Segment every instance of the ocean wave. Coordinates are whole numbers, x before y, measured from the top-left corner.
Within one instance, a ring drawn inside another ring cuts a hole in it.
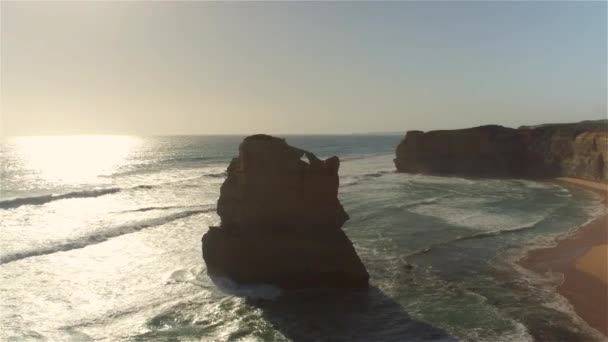
[[[0,201],[0,209],[11,209],[26,205],[41,205],[58,200],[76,198],[86,198],[97,197],[109,194],[113,194],[121,191],[121,188],[109,188],[105,189],[99,189],[79,191],[70,192],[62,194],[54,194],[37,196],[17,198],[8,200]]]
[[[534,189],[553,189],[559,187],[558,185],[546,182],[539,181],[525,180],[518,180],[516,181],[527,188]]]
[[[356,178],[352,178],[342,181],[341,179],[339,187],[342,188],[348,187],[356,185],[360,183],[360,179]]]
[[[139,186],[135,186],[130,189],[132,189],[137,190],[142,189],[146,190],[144,189],[151,189],[155,187],[154,185],[137,185]]]
[[[47,203],[59,200],[79,198],[93,198],[116,193],[126,190],[145,190],[154,188],[156,186],[150,185],[139,185],[128,188],[117,188],[119,187],[76,191],[60,194],[52,194],[36,196],[23,197],[0,201],[0,209],[12,209],[27,205],[43,205]]]
[[[208,157],[196,156],[194,157],[181,157],[169,158],[133,166],[107,174],[100,175],[100,177],[107,178],[113,178],[136,175],[154,173],[169,169],[183,167],[185,168],[200,167],[201,163],[218,164],[227,165],[230,159],[223,157]]]
[[[204,174],[204,177],[219,178],[223,178],[227,177],[227,172],[225,171],[220,171],[222,172],[212,173]]]
[[[493,230],[491,231],[486,231],[463,236],[459,236],[453,239],[433,244],[415,251],[407,255],[406,258],[430,252],[434,249],[454,243],[461,241],[468,240],[479,239],[498,236],[506,234],[511,234],[529,230],[534,229],[535,227],[546,219],[546,216],[540,219],[530,223],[519,226]]]
[[[539,236],[526,246],[522,248],[508,251],[501,254],[501,257],[505,259],[520,276],[519,284],[535,292],[544,299],[542,305],[547,308],[560,312],[568,316],[585,333],[593,340],[604,341],[605,337],[581,318],[575,310],[571,303],[556,290],[564,281],[564,274],[550,270],[543,273],[539,273],[523,266],[520,262],[530,251],[542,248],[552,248],[557,246],[560,240],[568,236],[571,232],[565,234],[555,233],[548,236]]]
[[[515,227],[512,227],[504,229],[500,229],[473,234],[471,235],[461,236],[451,241],[458,241],[483,238],[496,236],[504,234],[510,234],[532,229],[536,227],[540,223],[544,221],[547,217],[543,217],[543,218],[531,223]]]
[[[545,219],[557,210],[565,205],[564,203],[537,211],[530,212],[526,212],[520,209],[515,209],[511,211],[504,207],[497,207],[495,203],[495,199],[489,196],[478,196],[476,197],[455,197],[453,201],[437,204],[432,204],[421,206],[416,206],[407,209],[414,213],[438,219],[450,225],[477,230],[486,233],[500,230],[504,230],[503,227],[511,227],[515,228],[529,225]]]
[[[405,209],[419,207],[417,206],[432,205],[438,203],[441,199],[449,196],[438,196],[436,197],[430,197],[404,203],[394,204],[389,204],[382,207],[383,210],[378,211],[374,211],[360,217],[359,219],[364,220],[376,219],[376,218],[385,216],[390,215],[401,212]]]
[[[213,276],[209,276],[212,281],[222,292],[239,297],[243,297],[259,299],[276,299],[282,294],[282,290],[274,285],[266,284],[239,284],[230,279],[225,277]]]
[[[344,179],[345,180],[341,180],[340,187],[347,187],[359,184],[362,181],[380,177],[387,174],[394,173],[394,171],[390,170],[381,170],[374,172],[368,173],[361,175],[347,177],[343,177]]]
[[[394,173],[394,171],[392,170],[381,170],[372,173],[368,173],[361,176],[361,177],[366,178],[375,178],[380,177],[386,174]]]
[[[0,265],[20,260],[31,257],[51,254],[59,252],[63,252],[78,249],[97,244],[107,241],[108,239],[140,231],[144,229],[160,226],[176,220],[199,214],[210,212],[216,208],[206,208],[208,209],[188,210],[165,216],[123,225],[91,234],[83,236],[73,240],[66,241],[53,245],[35,249],[1,256],[0,259]]]
[[[426,205],[433,204],[437,203],[441,198],[444,198],[448,196],[439,196],[437,197],[431,197],[399,205],[395,206],[398,208],[402,209],[414,207],[422,205]]]
[[[163,210],[176,209],[190,207],[201,207],[199,206],[149,206],[151,207],[146,207],[128,210],[121,211],[122,213],[137,212],[144,212],[158,210]]]
[[[156,173],[158,170],[151,168],[147,168],[141,167],[139,168],[132,169],[130,170],[114,172],[112,173],[99,175],[100,178],[114,178],[118,177],[135,175],[142,174]]]
[[[205,157],[201,156],[195,156],[193,157],[183,157],[169,158],[162,161],[163,162],[172,162],[191,161],[206,161],[216,159],[218,158]]]
[[[448,185],[472,185],[480,182],[479,180],[452,176],[442,176],[423,174],[402,174],[404,178],[414,183],[424,184],[439,185],[443,186]],[[486,182],[488,180],[483,180]]]
[[[359,155],[350,156],[340,157],[340,161],[342,162],[346,162],[364,159],[368,158],[384,156],[389,155],[393,155],[393,152],[385,152],[381,153],[374,153]]]

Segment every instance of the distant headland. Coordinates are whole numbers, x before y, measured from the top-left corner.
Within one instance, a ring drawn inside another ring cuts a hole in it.
[[[465,129],[422,132],[418,131],[408,131],[402,142],[398,145],[394,161],[398,172],[485,177],[549,178],[558,177],[572,177],[595,181],[608,182],[608,119],[566,124],[549,124],[534,126],[523,126],[516,129],[493,125],[482,126]]]

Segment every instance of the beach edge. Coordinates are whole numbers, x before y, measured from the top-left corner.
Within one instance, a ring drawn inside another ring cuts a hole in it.
[[[601,196],[604,211],[591,221],[577,228],[575,233],[559,239],[554,247],[537,248],[529,251],[516,263],[541,275],[551,272],[558,272],[563,274],[564,282],[557,287],[557,292],[569,301],[578,316],[588,324],[608,338],[608,306],[597,303],[608,303],[608,280],[606,275],[608,268],[608,208],[608,184],[604,183],[565,177],[560,177],[550,180],[563,185],[570,185],[594,192]]]

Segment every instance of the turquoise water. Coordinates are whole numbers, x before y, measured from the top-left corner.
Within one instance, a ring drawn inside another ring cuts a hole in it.
[[[567,302],[553,291],[561,279],[560,274],[536,275],[520,268],[514,263],[529,247],[553,245],[555,238],[573,231],[602,210],[597,198],[589,192],[549,183],[510,179],[492,180],[395,174],[392,159],[399,136],[287,136],[288,143],[309,150],[322,157],[337,155],[342,159],[340,199],[351,218],[344,227],[370,273],[372,290],[351,292],[319,291],[283,292],[269,285],[240,287],[226,279],[209,279],[202,261],[200,239],[209,226],[220,222],[214,211],[227,164],[236,153],[241,137],[101,137],[19,138],[2,143],[2,191],[0,195],[0,340],[197,340],[271,341],[277,340],[380,341],[452,341],[596,340],[601,338],[574,314]]]

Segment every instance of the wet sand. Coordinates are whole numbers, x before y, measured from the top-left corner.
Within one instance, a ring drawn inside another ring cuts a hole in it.
[[[541,274],[549,272],[558,272],[564,274],[564,281],[558,288],[558,292],[569,300],[579,316],[596,329],[608,337],[608,215],[606,210],[604,214],[582,227],[573,235],[559,241],[555,247],[532,250],[519,263],[523,266]],[[555,181],[578,186],[602,194],[604,205],[608,206],[608,184],[569,178],[559,178]]]

